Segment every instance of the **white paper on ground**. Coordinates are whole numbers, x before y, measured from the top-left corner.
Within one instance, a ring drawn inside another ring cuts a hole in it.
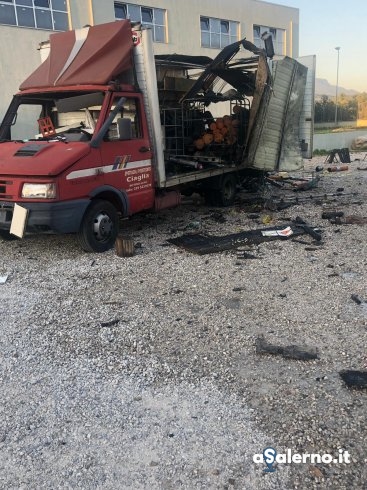
[[[27,223],[28,212],[29,210],[15,203],[14,208],[13,215],[10,229],[10,233],[19,237],[19,238],[23,238],[25,231]]]
[[[281,230],[266,230],[262,231],[262,235],[270,237],[271,236],[282,236],[287,237],[292,235],[293,233],[293,232],[290,226],[289,226]]]

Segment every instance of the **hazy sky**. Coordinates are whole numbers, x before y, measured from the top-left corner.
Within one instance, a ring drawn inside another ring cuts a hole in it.
[[[299,8],[300,26],[300,55],[316,54],[316,77],[327,79],[331,84],[336,85],[337,60],[337,52],[334,47],[340,46],[339,71],[339,86],[360,91],[367,92],[367,0],[267,0],[268,2]]]

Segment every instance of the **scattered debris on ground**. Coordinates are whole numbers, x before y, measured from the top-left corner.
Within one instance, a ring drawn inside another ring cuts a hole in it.
[[[332,166],[327,168],[328,172],[336,172],[347,171],[349,170],[349,166],[347,165],[341,165],[339,166]]]
[[[340,211],[326,211],[321,214],[322,219],[326,219],[331,220],[337,218],[343,217],[344,216],[344,212]]]
[[[352,294],[351,297],[352,300],[359,305],[365,303],[366,303],[366,301],[356,294]]]
[[[318,229],[308,224],[300,217],[296,217],[293,222],[285,226],[280,226],[268,227],[261,229],[250,230],[222,236],[216,236],[200,234],[185,234],[179,237],[167,239],[167,241],[188,251],[201,255],[235,249],[244,245],[253,245],[275,240],[288,238],[304,234],[308,234],[317,241],[321,241],[321,235]],[[272,220],[264,220],[267,223]]]
[[[353,161],[346,172],[327,172],[322,156],[305,162],[305,172],[293,173],[301,179],[322,166],[316,190],[295,193],[290,182],[279,188],[267,182],[258,196],[240,193],[235,206],[221,209],[206,205],[201,197],[175,209],[137,215],[121,222],[121,235],[134,241],[134,256],[122,260],[113,249],[103,254],[82,254],[73,236],[29,235],[22,241],[0,242],[0,268],[9,278],[1,288],[1,369],[2,423],[0,429],[0,488],[120,488],[123,481],[126,488],[301,489],[362,489],[366,488],[367,392],[365,385],[367,330],[366,284],[367,226],[334,224],[321,215],[325,212],[342,212],[344,216],[367,216],[367,172],[358,172]],[[289,226],[295,233],[288,238],[261,236],[261,244],[242,243],[231,251],[202,256],[166,242],[185,233],[224,237],[255,230],[284,230]],[[351,464],[277,464],[275,474],[265,475],[265,464],[253,464],[253,455],[271,446],[280,454],[287,451],[337,455],[341,447],[351,453]],[[282,356],[305,352],[303,342],[321,357],[306,361]],[[322,235],[322,241],[315,240],[293,221],[297,216]],[[265,336],[259,347],[270,346],[277,354],[257,354],[254,341],[261,333]],[[349,374],[350,388],[338,373],[345,371]],[[267,226],[262,219],[267,216],[271,219]]]
[[[235,249],[241,246],[258,244],[275,240],[283,240],[294,234],[298,236],[306,232],[298,228],[298,226],[291,230],[290,226],[284,227],[275,227],[252,230],[221,236],[215,236],[199,234],[186,234],[179,237],[167,239],[169,243],[183,248],[188,251],[201,255]]]
[[[115,244],[115,251],[117,256],[126,258],[127,257],[132,257],[135,253],[135,249],[134,242],[133,240],[129,238],[125,238],[120,236],[121,237],[117,237]]]
[[[339,149],[334,149],[330,151],[325,160],[325,163],[351,163],[350,153],[349,148],[343,148]]]
[[[348,216],[340,217],[336,217],[335,219],[330,221],[334,224],[348,224],[359,225],[361,226],[367,224],[367,217],[358,216],[354,215],[350,215]]]
[[[285,358],[293,359],[298,360],[310,360],[319,359],[319,356],[317,348],[306,346],[301,346],[293,344],[292,345],[282,346],[270,343],[265,340],[264,336],[260,336],[256,338],[256,354],[264,354],[279,355]]]
[[[346,384],[347,386],[357,388],[367,388],[367,371],[351,370],[343,370],[339,372],[340,376]]]

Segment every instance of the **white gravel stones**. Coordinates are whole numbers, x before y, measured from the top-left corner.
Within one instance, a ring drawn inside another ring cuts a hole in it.
[[[333,224],[320,218],[324,208],[367,217],[367,174],[355,168],[363,163],[351,162],[351,171],[323,175],[317,189],[303,193],[288,192],[289,197],[333,193],[342,186],[344,196],[310,199],[279,212],[260,211],[260,221],[252,220],[238,207],[222,210],[225,222],[219,224],[213,215],[219,210],[191,203],[157,215],[140,215],[122,224],[122,231],[142,245],[131,259],[119,258],[111,251],[101,255],[81,253],[73,236],[27,236],[24,241],[0,242],[0,275],[9,277],[0,287],[1,341],[0,374],[0,488],[222,488],[256,489],[267,488],[362,488],[366,481],[366,391],[347,390],[337,373],[344,368],[361,369],[367,358],[367,309],[351,300],[351,293],[367,299],[366,244],[367,226]],[[274,224],[282,224],[298,215],[322,230],[323,244],[315,247],[310,236],[300,237],[306,244],[290,240],[265,243],[250,249],[257,259],[238,260],[236,251],[199,256],[167,244],[167,238],[194,231],[189,224],[199,222],[203,233],[223,234],[263,227],[261,216],[270,215]],[[274,474],[263,474],[264,465],[253,464],[252,456],[270,445],[280,450],[290,447],[295,452],[337,453],[339,447],[350,451],[352,464],[317,465],[319,472],[306,465],[280,465]],[[298,343],[318,347],[321,360],[305,362],[255,354],[255,338],[262,332],[268,341],[283,345]],[[312,170],[325,160],[321,157],[306,163],[306,170]]]

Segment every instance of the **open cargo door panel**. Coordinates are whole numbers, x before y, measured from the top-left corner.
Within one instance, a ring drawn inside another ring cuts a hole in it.
[[[315,84],[316,68],[316,55],[310,55],[297,58],[297,61],[304,65],[308,68],[306,85],[302,110],[300,120],[300,134],[299,138],[301,143],[302,156],[309,159],[312,158],[313,150],[314,117]]]
[[[256,114],[252,114],[252,125],[249,136],[247,150],[244,163],[250,167],[265,171],[284,170],[290,171],[302,168],[303,164],[299,134],[300,122],[300,116],[302,111],[307,77],[307,67],[288,57],[281,60],[273,62],[273,80],[272,87],[267,86],[254,95],[252,109],[256,109]],[[255,98],[261,94],[261,100],[256,103]]]

